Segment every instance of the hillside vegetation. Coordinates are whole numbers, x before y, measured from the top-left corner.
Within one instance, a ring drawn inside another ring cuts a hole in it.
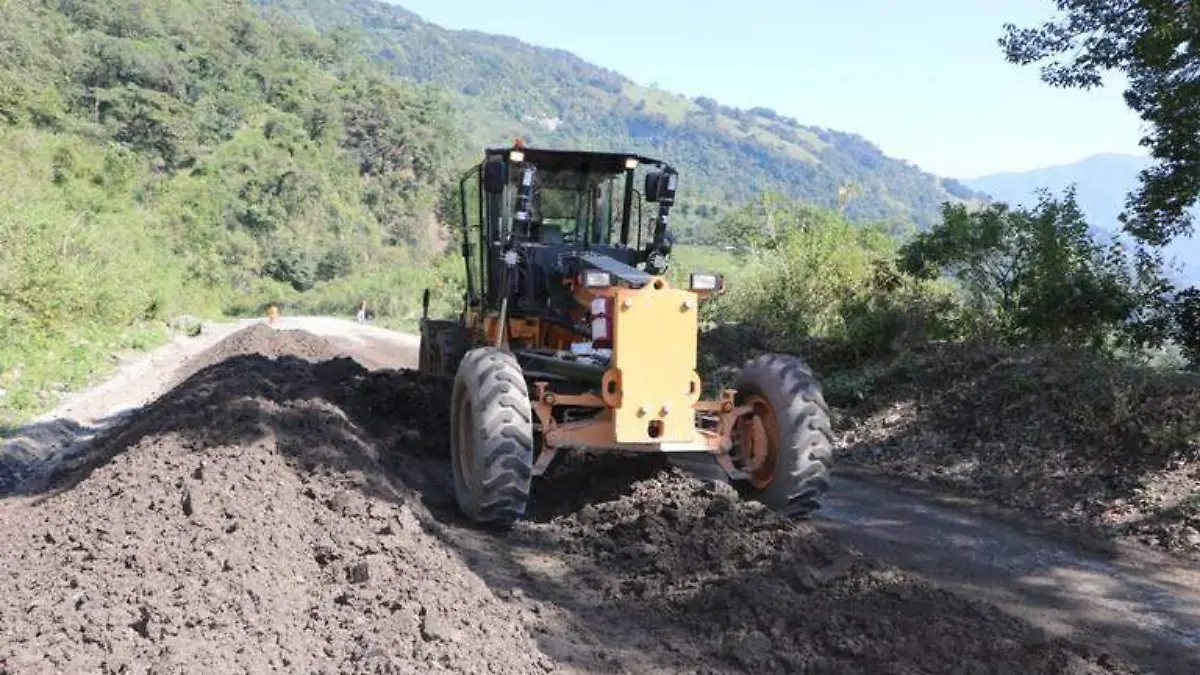
[[[856,217],[926,213],[945,195],[931,177],[884,156],[860,138],[802,127],[765,110],[741,112],[648,90],[568,55],[490,36],[446,32],[390,6],[352,2],[266,8],[235,0],[207,0],[182,5],[164,0],[42,3],[35,0],[2,0],[0,9],[0,211],[0,425],[45,408],[61,394],[95,379],[122,349],[146,347],[167,337],[167,324],[180,315],[258,314],[268,302],[283,302],[289,312],[343,313],[365,298],[383,321],[412,326],[421,287],[434,286],[439,303],[454,302],[460,264],[434,256],[446,238],[438,213],[447,179],[476,158],[481,139],[507,140],[516,134],[547,142],[638,149],[677,160],[686,174],[687,198],[676,212],[684,238],[719,240],[713,225],[765,185],[774,184],[827,205],[841,186],[857,189],[847,208]],[[326,28],[340,21],[368,30],[368,34],[312,30],[303,20]],[[420,38],[403,44],[391,40],[407,26]],[[534,109],[517,111],[513,100],[534,100]],[[550,124],[547,110],[564,122]]]
[[[535,144],[603,150],[638,151],[662,157],[682,170],[681,207],[675,212],[677,227],[683,239],[713,241],[718,217],[732,206],[768,190],[830,208],[838,207],[840,190],[847,190],[846,214],[853,220],[897,220],[926,227],[937,221],[942,201],[980,197],[957,182],[937,178],[904,161],[885,156],[877,147],[857,135],[804,125],[764,108],[738,110],[704,97],[693,99],[636,84],[622,75],[594,65],[564,51],[536,47],[509,37],[441,28],[400,7],[373,0],[253,0],[257,5],[283,9],[312,27],[339,34],[407,80],[436,85],[452,92],[461,107],[467,136],[475,146],[508,144],[516,136]]]
[[[456,136],[447,101],[436,92],[399,83],[340,51],[336,43],[273,13],[264,18],[239,1],[209,0],[183,4],[171,0],[43,3],[32,0],[3,0],[0,9],[0,217],[0,387],[5,418],[42,406],[53,393],[85,382],[114,349],[160,339],[164,321],[182,312],[258,311],[263,303],[315,289],[328,297],[358,278],[390,274],[432,247],[439,234],[433,212],[448,165],[445,148]],[[353,308],[354,293],[344,293],[345,310]]]

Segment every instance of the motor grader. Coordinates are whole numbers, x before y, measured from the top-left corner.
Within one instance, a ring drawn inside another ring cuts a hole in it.
[[[506,526],[525,515],[533,477],[540,476],[564,453],[668,453],[677,458],[704,459],[749,496],[791,516],[811,513],[827,490],[831,450],[829,417],[817,380],[800,357],[769,354],[745,363],[732,388],[707,398],[697,370],[700,301],[726,290],[722,274],[691,272],[686,289],[672,287],[665,276],[671,257],[670,213],[676,201],[679,173],[665,162],[640,155],[527,148],[519,142],[510,147],[487,149],[483,160],[464,174],[458,187],[462,248],[466,272],[462,313],[455,319],[429,318],[430,290],[424,290],[419,370],[454,378],[450,416],[452,468],[457,502],[465,515],[478,523]]]

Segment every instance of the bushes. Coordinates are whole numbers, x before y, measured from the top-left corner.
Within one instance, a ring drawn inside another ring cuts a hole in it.
[[[1200,288],[1193,287],[1182,291],[1175,296],[1171,328],[1174,340],[1181,348],[1194,367],[1200,368]]]
[[[741,257],[742,267],[728,297],[720,301],[721,318],[759,326],[776,345],[786,345],[801,337],[823,337],[833,358],[857,361],[888,353],[909,340],[953,337],[954,331],[952,318],[961,310],[949,288],[942,283],[919,280],[899,273],[893,261],[898,245],[885,228],[853,225],[834,212],[775,199],[755,204],[732,214],[726,222],[741,240],[752,244],[751,252]],[[766,207],[770,217],[759,219]]]
[[[1069,189],[1060,201],[1045,192],[1034,209],[1011,209],[1000,203],[972,213],[960,205],[945,205],[943,222],[909,242],[900,250],[900,266],[905,272],[924,278],[935,278],[945,274],[958,282],[968,304],[1000,338],[1012,344],[1054,344],[1101,347],[1116,335],[1127,342],[1147,340],[1135,336],[1138,310],[1147,307],[1163,284],[1160,267],[1142,250],[1130,255],[1116,241],[1106,247],[1094,239],[1075,202],[1074,191]]]
[[[397,249],[385,249],[377,259],[368,264],[350,268],[349,273],[336,279],[319,281],[301,293],[289,284],[259,280],[248,293],[233,295],[224,308],[225,313],[235,316],[260,316],[270,302],[280,304],[287,315],[309,315],[353,316],[360,301],[367,301],[369,310],[375,313],[376,322],[395,329],[414,330],[420,315],[422,290],[428,287],[431,291],[431,317],[454,317],[461,309],[465,286],[462,259],[453,252],[436,259],[432,265],[409,252]]]
[[[52,394],[84,383],[107,363],[113,350],[150,344],[163,337],[156,325],[184,308],[197,312],[216,305],[216,291],[186,283],[186,265],[169,250],[163,219],[152,210],[135,205],[131,186],[108,171],[125,157],[121,149],[83,144],[76,137],[31,131],[0,131],[0,232],[0,388],[7,392],[0,404],[0,424],[48,404]]]
[[[1016,346],[1050,344],[1135,353],[1173,341],[1194,358],[1199,357],[1200,295],[1193,289],[1172,295],[1156,253],[1139,248],[1131,253],[1115,243],[1106,247],[1094,238],[1069,191],[1060,199],[1045,193],[1036,208],[1012,210],[1001,204],[974,211],[960,205],[945,205],[943,222],[902,244],[883,226],[854,226],[833,212],[769,196],[726,217],[724,231],[750,248],[734,292],[718,304],[721,318],[760,326],[777,345],[787,345],[802,337],[821,338],[830,357],[848,365],[896,352],[908,344],[939,340],[997,341]]]
[[[0,195],[0,306],[11,316],[20,315],[22,330],[57,333],[70,321],[86,320],[127,325],[137,320],[159,318],[170,310],[170,300],[183,297],[183,267],[174,260],[164,242],[162,221],[150,210],[136,206],[128,186],[106,182],[106,172],[121,150],[83,145],[72,137],[30,132],[0,133],[0,182],[7,188]]]
[[[16,418],[53,401],[45,392],[85,382],[122,345],[147,345],[158,324],[177,313],[214,314],[224,305],[250,306],[258,300],[314,292],[314,303],[333,296],[353,307],[366,284],[374,297],[397,298],[387,283],[403,281],[386,263],[401,254],[393,248],[433,243],[437,223],[426,217],[447,174],[447,149],[457,147],[453,116],[441,95],[393,79],[339,52],[334,43],[278,15],[263,21],[247,3],[205,0],[184,4],[162,0],[47,3],[12,0],[0,8],[0,202],[0,391],[0,416]],[[395,314],[407,316],[420,297],[395,303]],[[416,254],[404,264],[426,266]]]

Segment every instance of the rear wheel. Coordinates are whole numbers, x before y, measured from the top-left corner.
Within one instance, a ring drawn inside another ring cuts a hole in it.
[[[418,370],[423,373],[438,375],[454,375],[459,363],[469,347],[462,327],[457,321],[441,320],[426,320],[421,323]]]
[[[795,356],[768,354],[746,363],[735,385],[738,406],[751,406],[753,412],[741,418],[735,430],[735,465],[747,475],[741,487],[748,495],[789,516],[804,517],[820,508],[820,501],[830,486],[829,472],[832,465],[832,433],[828,409],[816,378],[803,360]]]
[[[485,347],[468,352],[457,370],[451,404],[451,450],[456,498],[462,512],[475,522],[506,527],[524,515],[530,492],[533,460],[533,434],[532,411],[526,383],[520,367],[512,355],[497,348]]]
[[[440,333],[437,340],[437,347],[440,369],[439,374],[450,376],[455,375],[465,355],[470,350],[470,345],[460,325],[454,323],[453,327]]]
[[[439,334],[451,325],[450,321],[436,320],[422,320],[420,324],[420,340],[418,354],[418,368],[421,373],[434,374],[438,373],[437,358],[437,342]]]

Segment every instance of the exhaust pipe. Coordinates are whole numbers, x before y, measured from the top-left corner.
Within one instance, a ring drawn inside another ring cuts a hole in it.
[[[430,291],[427,287],[423,292],[422,301],[422,319],[428,319],[428,313],[430,301]]]

